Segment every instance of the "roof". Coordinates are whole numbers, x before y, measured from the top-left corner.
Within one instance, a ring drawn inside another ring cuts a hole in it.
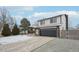
[[[57,27],[62,25],[60,24],[52,24],[54,25],[42,26],[32,26],[35,28],[40,28],[51,27]]]
[[[66,14],[62,14],[60,15],[55,16],[47,18],[46,18],[39,20],[38,21],[38,22],[50,19],[51,18],[58,17],[64,15],[68,15]]]

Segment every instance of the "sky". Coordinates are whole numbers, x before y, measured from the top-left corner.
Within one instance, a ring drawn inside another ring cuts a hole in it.
[[[9,12],[9,13],[14,19],[19,26],[20,24],[20,22],[22,18],[26,18],[30,21],[32,25],[38,20],[45,18],[51,17],[62,14],[67,14],[69,18],[68,17],[69,23],[69,25],[74,27],[75,26],[78,24],[79,24],[79,6],[5,6],[7,7],[1,6],[3,7],[0,6],[1,9],[2,7],[6,8]]]

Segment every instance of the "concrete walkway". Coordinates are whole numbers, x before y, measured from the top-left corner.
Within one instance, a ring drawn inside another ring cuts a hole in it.
[[[52,38],[50,37],[34,37],[30,39],[22,42],[15,43],[3,45],[0,45],[0,52],[28,52],[33,50],[43,45],[52,40]]]
[[[44,45],[32,51],[35,52],[79,52],[79,40],[75,40],[67,39],[56,39],[58,38],[55,39],[50,41]]]

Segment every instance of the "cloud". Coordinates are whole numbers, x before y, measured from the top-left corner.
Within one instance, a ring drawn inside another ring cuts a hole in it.
[[[1,8],[5,8],[9,10],[19,11],[17,10],[25,11],[23,10],[28,11],[33,11],[35,7],[33,6],[11,6],[13,7],[9,6],[7,7],[0,7]]]
[[[37,12],[32,15],[32,16],[37,17],[42,17],[40,16],[45,17],[47,16],[48,17],[59,15],[62,14],[66,14],[70,16],[77,15],[79,15],[79,13],[76,11],[54,11],[52,12]]]
[[[34,9],[34,7],[28,6],[27,7],[23,7],[24,10],[29,11],[33,11]]]
[[[9,10],[9,14],[13,14],[14,15],[18,14],[19,16],[19,14],[22,15],[20,14],[24,15],[26,13],[31,12],[36,8],[38,7],[30,6],[1,6],[0,8],[3,9],[3,8],[7,10],[8,12]]]
[[[74,15],[78,15],[77,11],[67,11],[63,10],[65,11],[58,11],[54,13],[59,14],[63,14]]]

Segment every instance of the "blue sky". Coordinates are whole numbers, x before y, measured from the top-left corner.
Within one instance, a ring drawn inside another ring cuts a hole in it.
[[[25,17],[32,23],[30,24],[34,24],[37,20],[39,20],[43,18],[49,17],[61,14],[68,14],[69,16],[69,25],[72,26],[77,26],[75,25],[79,24],[79,6],[6,6],[5,8],[9,11],[10,15],[14,17],[16,20],[17,24],[20,24],[21,19],[24,17]]]

